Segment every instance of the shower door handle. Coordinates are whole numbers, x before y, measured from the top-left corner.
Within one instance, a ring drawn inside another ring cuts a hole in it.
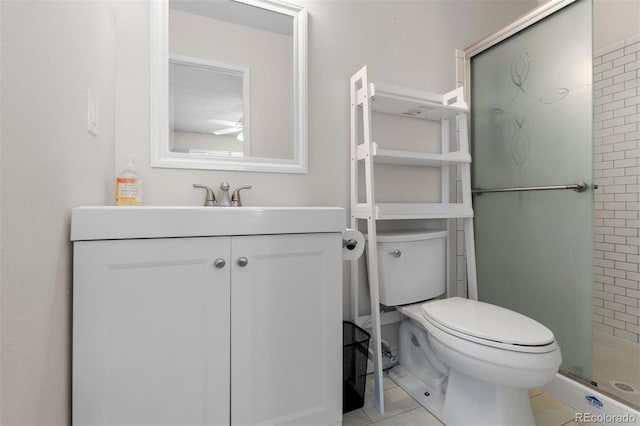
[[[588,185],[581,181],[579,181],[572,184],[556,185],[537,186],[523,187],[516,187],[502,188],[486,189],[478,188],[472,190],[472,194],[478,194],[494,192],[519,192],[530,191],[553,190],[559,190],[572,189],[577,192],[584,192],[588,189]],[[593,189],[597,189],[599,187],[596,185],[592,185]]]

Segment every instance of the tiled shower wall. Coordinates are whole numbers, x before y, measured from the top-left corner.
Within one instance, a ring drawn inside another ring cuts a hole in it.
[[[640,35],[616,43],[595,53],[593,65],[594,125],[594,181],[600,187],[595,191],[594,256],[594,329],[635,342],[639,342],[640,328],[640,126]]]

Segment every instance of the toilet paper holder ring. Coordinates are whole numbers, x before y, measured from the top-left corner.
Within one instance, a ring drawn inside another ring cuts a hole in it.
[[[342,242],[342,247],[347,249],[349,250],[355,250],[358,244],[357,240],[353,239],[343,239]]]
[[[362,233],[356,230],[347,228],[342,234],[342,260],[353,261],[360,258],[364,252],[365,246],[365,239]]]

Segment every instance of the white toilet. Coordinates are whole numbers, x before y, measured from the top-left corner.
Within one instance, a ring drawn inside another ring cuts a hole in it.
[[[553,379],[561,363],[561,354],[552,332],[541,324],[519,313],[490,304],[458,297],[439,299],[445,292],[445,250],[446,231],[400,232],[378,234],[379,289],[380,303],[394,307],[409,318],[401,324],[399,339],[399,365],[390,370],[389,376],[424,406],[447,425],[535,425],[527,389],[544,385]]]

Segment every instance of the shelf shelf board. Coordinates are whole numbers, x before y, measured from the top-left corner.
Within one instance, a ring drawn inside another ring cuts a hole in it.
[[[434,219],[457,218],[469,218],[473,217],[473,209],[469,206],[459,203],[376,203],[374,207],[374,219],[385,219],[389,220],[400,219]],[[369,219],[370,212],[366,204],[359,204],[354,208],[352,208],[352,215],[357,218],[362,219]]]
[[[382,84],[371,84],[372,101],[371,106],[372,111],[409,117],[440,121],[444,119],[455,117],[459,113],[464,113],[468,112],[468,107],[462,102],[454,103],[450,105],[446,103],[443,95],[428,92]],[[363,98],[364,90],[360,88],[358,97],[360,103]]]
[[[471,158],[470,153],[459,151],[443,154],[437,154],[421,152],[417,152],[394,150],[382,149],[374,142],[372,145],[372,157],[376,163],[387,164],[415,166],[440,167],[454,164],[471,163]],[[365,159],[365,144],[358,145],[358,160]]]

